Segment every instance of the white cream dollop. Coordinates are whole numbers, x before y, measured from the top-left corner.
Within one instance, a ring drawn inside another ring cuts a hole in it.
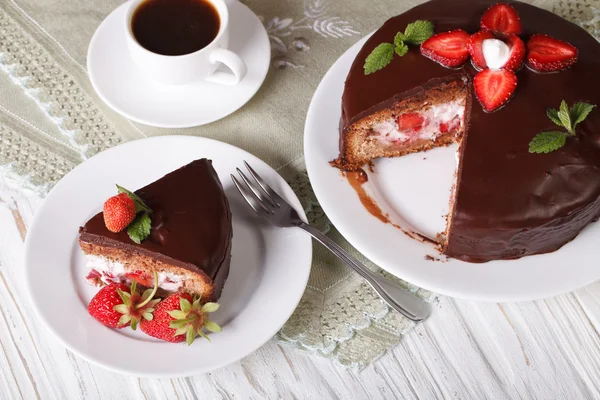
[[[482,43],[482,51],[488,68],[493,69],[498,69],[505,65],[508,60],[510,56],[510,50],[509,46],[502,41],[498,39],[485,39]]]

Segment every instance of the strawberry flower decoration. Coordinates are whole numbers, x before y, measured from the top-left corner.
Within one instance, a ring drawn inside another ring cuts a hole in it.
[[[476,97],[485,111],[490,112],[498,110],[512,98],[517,86],[517,77],[515,72],[519,70],[525,61],[528,68],[537,72],[555,72],[571,67],[578,59],[578,50],[570,44],[547,35],[533,34],[525,44],[519,35],[523,32],[518,12],[510,4],[499,3],[488,8],[482,16],[480,23],[481,30],[471,35],[460,29],[434,35],[421,44],[421,54],[448,68],[459,68],[470,58],[473,66],[478,72],[475,76],[473,84]]]

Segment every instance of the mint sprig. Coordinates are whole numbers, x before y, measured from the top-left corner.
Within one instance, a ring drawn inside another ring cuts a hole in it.
[[[136,217],[127,227],[127,232],[131,240],[138,244],[139,244],[149,236],[151,231],[151,220],[150,216],[146,213],[139,213]]]
[[[408,44],[419,45],[431,37],[434,33],[434,25],[430,21],[422,20],[417,20],[407,25],[404,32],[399,32],[395,35],[393,43],[389,43],[385,42],[378,45],[365,59],[364,70],[365,76],[385,68],[392,60],[394,52],[401,57],[405,55],[409,49]]]
[[[559,109],[547,109],[547,115],[552,122],[566,130],[566,132],[560,131],[550,131],[538,133],[529,144],[529,153],[549,153],[563,147],[566,143],[567,138],[575,135],[577,125],[585,120],[589,114],[596,106],[585,102],[578,102],[569,108],[568,104],[563,100],[560,105]]]
[[[364,68],[364,72],[366,76],[381,69],[388,65],[391,61],[393,57],[394,51],[394,46],[390,43],[381,43],[368,56],[365,61]]]
[[[152,211],[145,203],[141,198],[134,193],[122,187],[117,184],[116,186],[117,188],[119,193],[125,193],[133,200],[136,207],[136,213],[141,212],[152,213]]]
[[[139,244],[150,235],[151,227],[151,220],[150,215],[152,210],[139,196],[125,188],[117,184],[116,186],[119,193],[124,193],[135,203],[137,217],[128,225],[127,230],[129,236],[132,241]]]

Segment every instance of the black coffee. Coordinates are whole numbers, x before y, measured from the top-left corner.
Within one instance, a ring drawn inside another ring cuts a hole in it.
[[[208,0],[146,0],[140,4],[133,14],[131,25],[134,37],[140,45],[152,52],[164,55],[182,55],[192,53],[205,47],[213,41],[217,35],[220,27],[220,20],[217,10]]]

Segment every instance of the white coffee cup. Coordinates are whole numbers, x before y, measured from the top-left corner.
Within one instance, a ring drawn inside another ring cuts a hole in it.
[[[132,59],[139,69],[145,73],[150,79],[167,84],[183,84],[202,79],[208,81],[226,85],[237,85],[246,74],[247,68],[243,60],[235,53],[227,49],[229,38],[229,15],[227,7],[223,0],[209,0],[216,10],[220,19],[219,31],[213,41],[205,47],[192,53],[174,56],[157,54],[148,50],[139,44],[133,35],[132,26],[132,19],[134,12],[144,0],[131,0],[125,16],[125,26],[127,45]],[[220,64],[224,64],[231,72],[215,72]]]

